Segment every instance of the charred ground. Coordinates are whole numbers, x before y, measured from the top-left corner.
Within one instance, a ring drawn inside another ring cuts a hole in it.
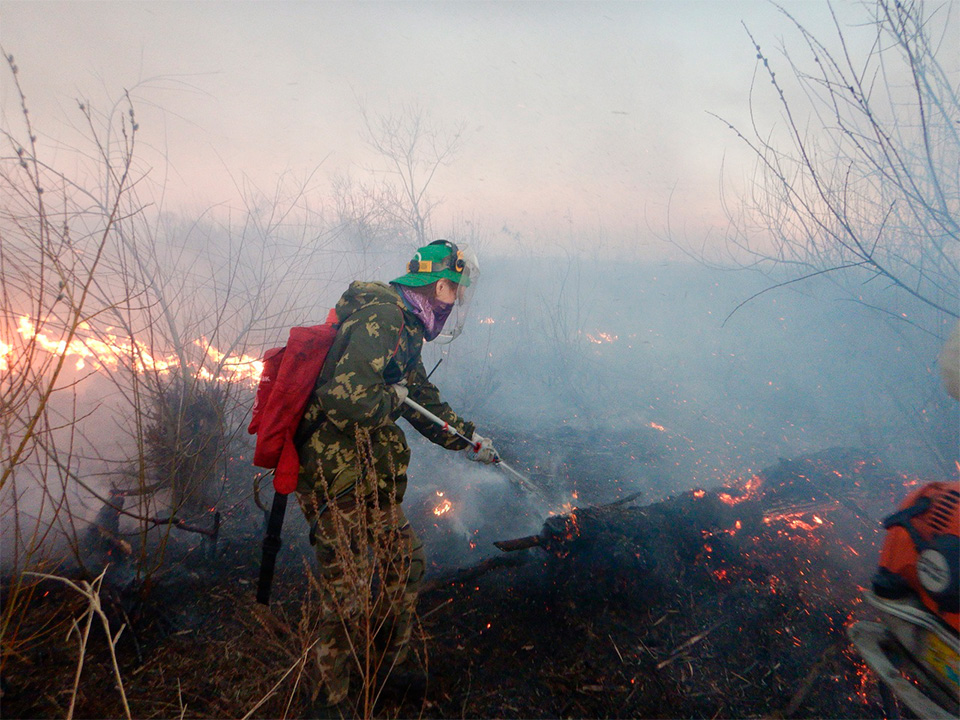
[[[575,509],[546,523],[533,548],[494,556],[467,568],[434,571],[421,598],[418,661],[426,667],[427,690],[416,692],[388,685],[376,714],[387,717],[880,717],[875,683],[850,648],[843,630],[854,614],[868,614],[859,601],[860,588],[868,582],[883,538],[876,520],[893,507],[910,481],[869,455],[847,450],[830,450],[780,463],[727,487],[690,490],[650,504],[638,499]],[[281,690],[256,711],[255,716],[315,716],[303,683],[294,691],[292,675],[280,681],[302,646],[301,607],[306,585],[299,546],[288,547],[282,555],[270,612],[260,612],[253,600],[260,537],[255,533],[222,542],[214,561],[198,547],[148,588],[134,584],[104,586],[104,604],[115,626],[128,625],[117,647],[126,692],[134,717],[242,717],[279,682]],[[35,593],[34,631],[46,633],[4,673],[3,713],[7,717],[53,717],[66,715],[77,661],[76,641],[64,642],[71,618],[81,615],[82,603],[62,586],[44,583]],[[115,717],[124,714],[102,635],[95,632],[79,687],[76,717]]]

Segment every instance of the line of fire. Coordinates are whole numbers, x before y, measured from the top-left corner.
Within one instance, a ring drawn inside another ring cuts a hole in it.
[[[534,437],[502,426],[498,435],[503,454],[517,462],[544,493],[541,498],[491,480],[496,470],[442,475],[416,492],[408,515],[421,530],[431,561],[418,624],[431,684],[423,697],[386,694],[380,707],[393,716],[447,717],[459,714],[468,702],[471,716],[638,717],[890,717],[892,709],[925,717],[924,711],[956,713],[956,567],[947,569],[948,594],[932,590],[918,580],[916,557],[936,547],[952,562],[958,522],[956,481],[936,483],[891,465],[874,453],[839,446],[779,460],[763,469],[727,475],[720,466],[707,469],[715,484],[665,492],[649,481],[653,455],[666,456],[674,466],[703,468],[696,438],[672,428],[670,421],[644,418],[627,432],[609,432],[599,438],[561,430],[554,437]],[[174,661],[179,668],[201,664],[210,670],[208,696],[191,698],[201,715],[220,716],[214,697],[227,691],[223,662],[256,655],[264,663],[262,629],[243,620],[241,596],[251,591],[259,529],[256,506],[267,509],[247,492],[202,492],[200,502],[170,503],[168,496],[184,490],[148,487],[129,479],[84,479],[85,528],[78,544],[90,576],[108,571],[102,589],[106,611],[122,619],[129,641],[117,642],[131,693],[154,694]],[[125,370],[164,379],[185,376],[182,355],[150,353],[146,344],[82,326],[68,342],[52,331],[39,332],[27,316],[17,318],[16,337],[0,338],[0,371],[9,373],[26,356],[66,361],[69,387]],[[192,344],[200,359],[186,374],[213,389],[205,391],[207,402],[224,386],[252,394],[264,365],[255,356],[224,354],[202,337]],[[288,640],[295,634],[291,622],[310,549],[289,530],[275,588],[283,621],[270,620],[268,631]],[[914,645],[897,646],[910,661],[910,669],[884,667],[863,646],[887,650],[893,641],[882,637],[871,644],[866,632],[880,627],[876,620],[892,607],[899,617],[927,616],[924,640],[916,624],[910,625]],[[906,527],[900,542],[915,548],[908,580],[877,586],[878,561],[889,556],[891,527]],[[176,424],[189,426],[189,442],[202,444],[214,424],[202,394],[191,401],[174,394]],[[145,525],[167,542],[168,563],[158,573],[143,573],[137,562]],[[242,444],[216,445],[221,481],[233,473],[249,474],[249,451]],[[41,708],[46,701],[23,701],[29,682],[16,674],[4,677],[4,705],[15,708]],[[37,585],[34,601],[50,618],[61,604],[71,605],[60,587],[46,580]],[[636,335],[597,330],[580,333],[585,347],[640,344]],[[922,519],[928,508],[941,509],[945,525],[897,525],[888,519],[899,508]],[[172,447],[159,417],[145,436],[156,461]],[[163,472],[191,474],[203,469],[203,450]],[[890,694],[897,681],[923,691],[919,706]],[[47,655],[43,662],[63,667],[71,661],[71,653]],[[167,494],[167,514],[142,498]],[[511,320],[479,319],[480,326],[508,325]],[[903,498],[925,498],[922,511]],[[42,632],[25,624],[17,632]]]

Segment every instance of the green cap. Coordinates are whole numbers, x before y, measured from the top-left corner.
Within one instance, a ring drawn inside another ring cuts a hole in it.
[[[455,244],[446,240],[438,240],[419,248],[413,259],[407,264],[407,273],[393,280],[394,283],[411,287],[421,287],[435,282],[443,278],[459,283],[464,282],[469,286],[469,281],[464,277],[463,272],[465,266],[462,254]]]

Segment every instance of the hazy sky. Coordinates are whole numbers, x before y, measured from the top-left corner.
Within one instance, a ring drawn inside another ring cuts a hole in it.
[[[420,103],[436,123],[450,128],[462,119],[467,130],[462,152],[436,178],[432,190],[446,200],[440,212],[479,219],[485,229],[553,232],[601,226],[615,233],[665,224],[667,200],[673,195],[673,221],[697,235],[722,225],[718,187],[721,164],[735,177],[747,171],[746,155],[728,129],[708,112],[744,123],[756,56],[741,22],[772,52],[781,37],[789,39],[790,23],[770,4],[758,1],[540,2],[363,3],[303,2],[27,2],[1,0],[0,37],[5,52],[16,56],[31,112],[42,137],[69,141],[68,126],[79,124],[75,98],[84,98],[103,110],[127,88],[136,101],[141,137],[158,182],[166,178],[166,209],[194,212],[212,204],[239,205],[235,182],[270,188],[284,171],[301,178],[319,165],[316,203],[322,202],[327,177],[345,169],[359,175],[374,161],[359,139],[361,101],[374,113],[391,112],[405,103]],[[802,22],[826,36],[832,32],[827,4],[810,0],[786,5]],[[6,69],[1,88],[5,126],[17,122]],[[862,17],[857,4],[836,3],[840,18]]]

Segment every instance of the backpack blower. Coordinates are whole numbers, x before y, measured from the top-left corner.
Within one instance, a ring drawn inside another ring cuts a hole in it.
[[[287,346],[270,349],[264,356],[263,369],[257,390],[248,432],[257,435],[253,465],[274,471],[274,494],[262,548],[262,557],[257,590],[257,602],[268,605],[276,558],[282,545],[281,533],[288,495],[296,490],[300,464],[294,441],[294,436],[329,350],[333,343],[339,326],[335,310],[331,309],[324,325],[291,328]]]
[[[865,592],[865,600],[880,612],[882,623],[857,622],[848,629],[848,634],[860,654],[881,680],[881,692],[885,704],[889,703],[890,691],[914,713],[921,718],[960,718],[960,534],[960,482],[932,482],[910,493],[896,512],[882,522],[887,531],[871,590]]]
[[[865,661],[881,679],[880,691],[888,716],[895,715],[896,707],[888,708],[891,692],[920,718],[960,718],[960,481],[930,483],[910,493],[895,513],[884,520],[887,533],[872,586],[865,594],[865,599],[880,612],[882,623],[858,622],[848,627],[848,635]],[[960,324],[958,320],[938,360],[942,377],[949,396],[960,401]]]

